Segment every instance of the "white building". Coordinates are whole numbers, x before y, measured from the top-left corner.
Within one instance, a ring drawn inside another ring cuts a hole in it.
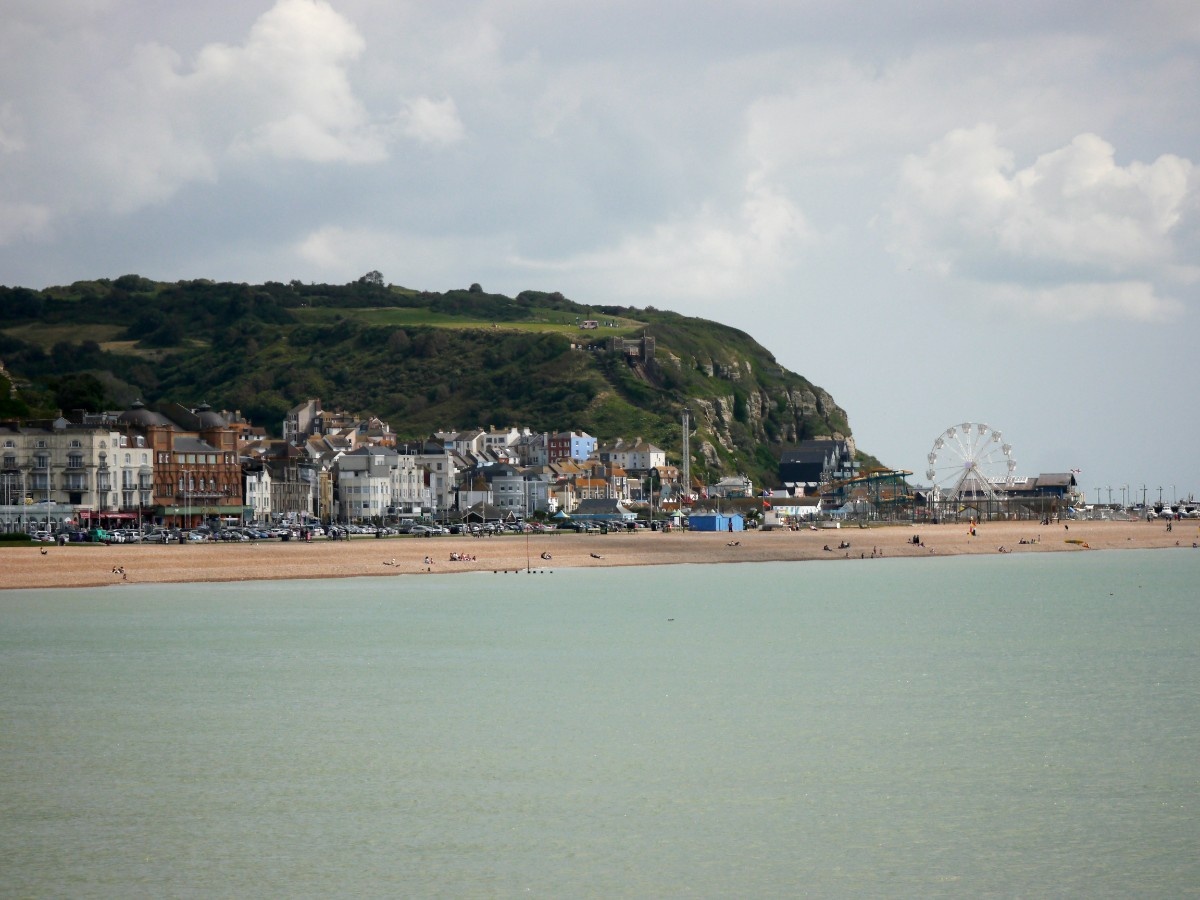
[[[358,522],[382,519],[395,507],[399,489],[399,456],[393,449],[381,447],[364,447],[338,457],[335,464],[335,475],[338,517],[339,521]]]
[[[47,424],[0,427],[0,530],[31,530],[36,527],[51,530],[103,519],[109,526],[123,519],[134,525],[153,502],[154,472],[151,453],[140,436],[129,437],[104,426],[72,424],[62,417]]]
[[[613,464],[633,473],[646,472],[666,465],[666,455],[664,451],[639,437],[631,443],[620,440],[599,450],[597,455],[602,462]]]

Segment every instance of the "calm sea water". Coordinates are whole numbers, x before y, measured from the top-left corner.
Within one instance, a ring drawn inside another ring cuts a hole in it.
[[[0,593],[0,895],[17,897],[640,896],[1185,896],[1200,888],[1200,550],[566,571],[536,575],[472,575]]]

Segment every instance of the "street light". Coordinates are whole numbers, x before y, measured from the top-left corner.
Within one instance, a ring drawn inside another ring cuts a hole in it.
[[[192,487],[192,478],[194,470],[184,468],[180,470],[183,476],[183,492],[184,502],[183,513],[181,516],[181,528],[187,528],[187,523],[190,518],[190,504],[189,499]]]
[[[24,467],[21,470],[21,531],[28,533],[27,512],[27,506],[26,501],[27,497],[26,476],[26,471]]]

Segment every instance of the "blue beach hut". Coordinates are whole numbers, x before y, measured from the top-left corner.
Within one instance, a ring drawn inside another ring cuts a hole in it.
[[[715,513],[693,513],[688,519],[688,528],[693,531],[714,532],[740,532],[744,530],[744,516],[735,513],[727,515]]]

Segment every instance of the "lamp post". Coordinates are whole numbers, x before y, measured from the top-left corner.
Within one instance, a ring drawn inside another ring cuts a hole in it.
[[[21,493],[20,497],[21,507],[21,531],[28,533],[27,516],[27,504],[26,471],[24,467],[21,470]]]
[[[181,527],[187,530],[190,519],[190,504],[189,499],[191,491],[193,470],[184,468],[180,470],[183,476],[183,492],[184,502],[183,513],[181,517]]]

